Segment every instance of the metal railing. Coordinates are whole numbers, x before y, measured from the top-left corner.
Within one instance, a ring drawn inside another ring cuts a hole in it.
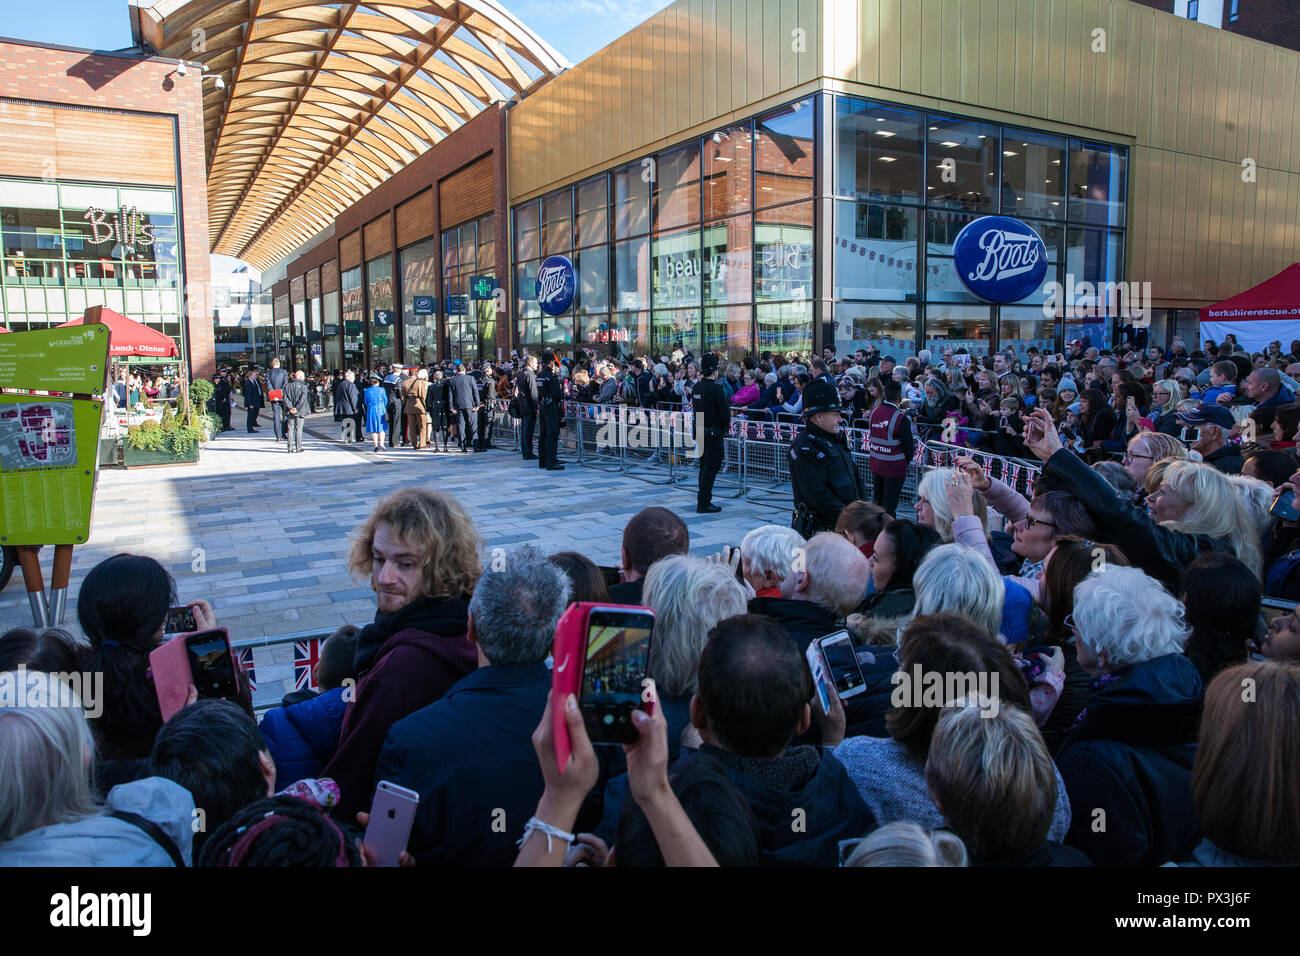
[[[259,719],[267,710],[280,705],[283,697],[294,690],[318,690],[311,670],[319,659],[320,647],[334,630],[311,630],[267,637],[231,639],[231,646],[249,676],[254,710]]]

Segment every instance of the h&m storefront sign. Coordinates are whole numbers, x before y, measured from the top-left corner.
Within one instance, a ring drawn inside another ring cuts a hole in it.
[[[1009,217],[987,216],[972,221],[961,230],[953,244],[954,264],[959,280],[975,295],[989,302],[1012,303],[1025,299],[1041,287],[1047,272],[1048,256],[1046,245],[1038,233],[1025,223]]]

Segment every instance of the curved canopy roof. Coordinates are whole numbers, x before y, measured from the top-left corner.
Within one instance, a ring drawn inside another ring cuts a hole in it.
[[[265,269],[331,223],[339,213],[489,105],[532,90],[568,67],[565,59],[494,0],[387,0],[315,3],[296,0],[137,0],[137,37],[161,55],[201,63],[206,70],[204,102],[211,251],[240,258]]]

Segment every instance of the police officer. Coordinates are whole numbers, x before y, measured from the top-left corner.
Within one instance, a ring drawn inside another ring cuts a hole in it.
[[[713,353],[706,353],[702,358],[700,367],[703,378],[693,389],[692,406],[695,416],[702,416],[703,432],[703,444],[697,502],[697,513],[717,513],[723,509],[712,503],[712,493],[715,480],[722,464],[724,452],[724,440],[730,421],[730,406],[722,386],[718,381],[719,357]]]
[[[836,389],[819,377],[804,388],[802,412],[806,425],[795,438],[790,448],[794,508],[792,527],[807,539],[820,532],[833,530],[845,504],[865,497],[841,428],[840,406]]]
[[[563,390],[559,372],[559,364],[552,349],[543,349],[541,365],[537,373],[536,384],[539,403],[540,430],[539,435],[539,468],[547,470],[564,470],[565,466],[558,462],[558,445],[560,414],[562,406]]]

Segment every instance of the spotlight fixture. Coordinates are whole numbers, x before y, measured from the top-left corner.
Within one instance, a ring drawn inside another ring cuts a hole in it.
[[[187,75],[187,68],[185,63],[181,61],[176,68],[176,72],[179,76],[183,76]]]

